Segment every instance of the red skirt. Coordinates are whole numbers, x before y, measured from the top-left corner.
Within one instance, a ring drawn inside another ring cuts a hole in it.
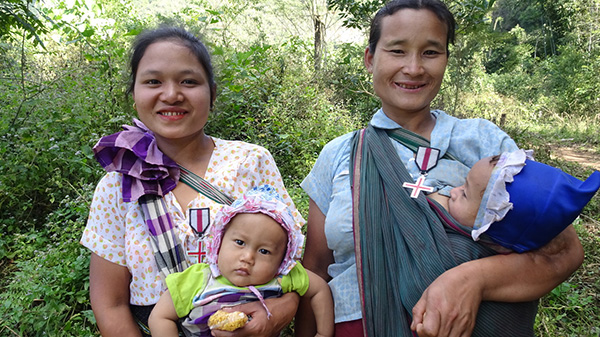
[[[338,323],[335,324],[335,337],[363,337],[363,330],[362,319],[357,320]]]

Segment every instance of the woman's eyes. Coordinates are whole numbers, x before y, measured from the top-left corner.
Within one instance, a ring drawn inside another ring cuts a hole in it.
[[[423,55],[428,56],[436,56],[442,54],[442,53],[436,50],[427,50],[423,52]],[[401,55],[405,54],[404,50],[398,49],[393,49],[388,51],[393,54]]]
[[[198,81],[194,79],[187,79],[182,81],[182,84],[190,85],[194,85],[198,84]]]
[[[200,83],[198,80],[194,79],[185,79],[180,81],[180,83],[187,86],[194,86],[199,84]],[[148,79],[150,80],[145,80],[144,83],[150,85],[158,85],[162,83],[160,80],[156,79]]]
[[[429,56],[433,56],[441,54],[441,53],[435,50],[427,50],[429,51],[425,51],[424,54],[425,55]]]

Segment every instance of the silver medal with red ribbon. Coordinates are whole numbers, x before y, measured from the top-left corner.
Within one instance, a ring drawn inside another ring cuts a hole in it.
[[[188,256],[192,264],[204,262],[206,254],[206,249],[205,245],[202,240],[206,231],[210,224],[210,208],[189,208],[189,222],[190,226],[195,233],[195,234],[199,236],[198,245],[195,247],[188,247]]]
[[[439,149],[428,147],[418,147],[415,158],[415,162],[417,166],[421,172],[421,176],[414,183],[408,182],[403,183],[403,187],[412,189],[410,196],[412,198],[418,198],[420,191],[429,192],[433,192],[434,188],[424,185],[425,181],[425,177],[428,171],[432,169],[437,165],[439,157],[440,151]]]

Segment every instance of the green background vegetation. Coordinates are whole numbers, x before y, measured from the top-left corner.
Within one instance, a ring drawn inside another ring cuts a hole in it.
[[[202,36],[212,52],[217,73],[219,97],[206,131],[219,138],[243,140],[263,145],[273,153],[286,183],[300,210],[306,215],[308,202],[298,185],[311,168],[322,146],[337,136],[365,125],[378,105],[362,63],[365,25],[380,1],[318,0],[189,1],[117,0],[65,0],[43,1],[5,0],[0,3],[0,219],[0,336],[98,336],[87,293],[89,254],[78,242],[86,221],[93,188],[104,172],[93,158],[91,148],[101,136],[117,131],[134,116],[131,99],[126,96],[128,48],[133,37],[143,29],[163,23],[183,25]],[[538,160],[558,167],[582,179],[592,172],[589,168],[557,158],[552,150],[563,145],[586,149],[600,158],[600,2],[596,0],[468,0],[447,2],[460,22],[459,36],[440,95],[433,105],[459,117],[483,117],[497,122],[523,147],[535,149]],[[542,299],[535,330],[539,336],[598,336],[600,332],[600,197],[596,196],[575,224],[586,251],[585,263],[571,278]]]

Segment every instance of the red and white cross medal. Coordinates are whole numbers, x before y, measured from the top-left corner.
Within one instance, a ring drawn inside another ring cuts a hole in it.
[[[420,191],[429,192],[433,192],[434,188],[424,185],[425,179],[427,172],[436,166],[438,162],[440,151],[439,149],[427,147],[418,147],[415,158],[415,162],[417,166],[421,172],[421,174],[415,183],[409,182],[404,182],[402,186],[406,188],[412,189],[410,196],[412,198],[418,198]]]
[[[199,237],[198,244],[196,247],[189,247],[187,252],[189,260],[193,264],[205,262],[206,252],[206,247],[203,241],[204,235],[210,224],[210,212],[209,208],[189,208],[189,222],[190,226],[197,236]]]

